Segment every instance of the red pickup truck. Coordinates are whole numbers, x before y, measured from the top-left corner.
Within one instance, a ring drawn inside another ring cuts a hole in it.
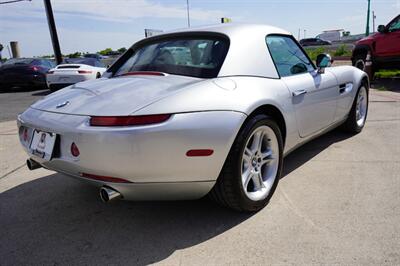
[[[365,38],[364,38],[357,42],[353,51],[352,60],[352,65],[363,70],[365,69],[365,64],[368,54],[370,54],[370,58],[372,62],[372,73],[373,73],[381,69],[400,69],[400,15],[399,15],[391,21],[388,25],[382,25],[378,26],[378,32]]]

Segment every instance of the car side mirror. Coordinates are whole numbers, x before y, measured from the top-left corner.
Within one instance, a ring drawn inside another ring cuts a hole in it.
[[[384,25],[379,25],[377,29],[378,32],[381,33],[385,33],[386,31],[386,26]]]
[[[318,69],[318,73],[323,74],[325,72],[325,68],[330,67],[332,66],[333,61],[330,55],[328,54],[319,54],[317,57],[316,62]]]

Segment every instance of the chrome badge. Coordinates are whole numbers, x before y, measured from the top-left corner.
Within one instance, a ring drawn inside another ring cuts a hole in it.
[[[61,108],[69,104],[71,102],[68,101],[64,101],[66,102],[63,102],[57,105],[56,108],[58,108],[56,109]]]

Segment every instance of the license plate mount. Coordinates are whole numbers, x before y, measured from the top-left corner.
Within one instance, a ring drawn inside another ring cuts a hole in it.
[[[30,146],[30,149],[31,153],[42,158],[47,161],[50,161],[52,158],[54,148],[57,136],[55,133],[44,132],[39,130],[34,129],[33,136]]]

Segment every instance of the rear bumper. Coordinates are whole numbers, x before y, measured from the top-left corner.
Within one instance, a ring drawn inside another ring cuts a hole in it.
[[[246,118],[245,114],[229,111],[217,111],[175,114],[167,121],[163,123],[149,126],[125,127],[90,127],[88,124],[89,116],[66,115],[41,111],[30,108],[18,117],[18,125],[20,129],[20,136],[24,127],[29,128],[28,135],[32,137],[33,129],[37,129],[58,134],[59,138],[55,155],[51,161],[45,161],[29,152],[29,144],[20,139],[23,146],[31,158],[47,168],[72,176],[77,177],[99,186],[106,185],[118,190],[128,199],[156,199],[173,198],[177,199],[186,198],[198,198],[209,192],[218,177],[233,142],[240,127]],[[122,178],[133,183],[112,183],[89,179],[81,177],[81,173]],[[215,151],[211,156],[203,157],[187,157],[186,152],[192,149],[211,149]],[[80,153],[79,157],[73,157],[70,151],[70,147],[73,142],[79,147]]]
[[[11,75],[0,75],[0,87],[27,87],[31,86],[34,87],[45,86],[46,84],[46,78],[44,74],[15,74]]]

